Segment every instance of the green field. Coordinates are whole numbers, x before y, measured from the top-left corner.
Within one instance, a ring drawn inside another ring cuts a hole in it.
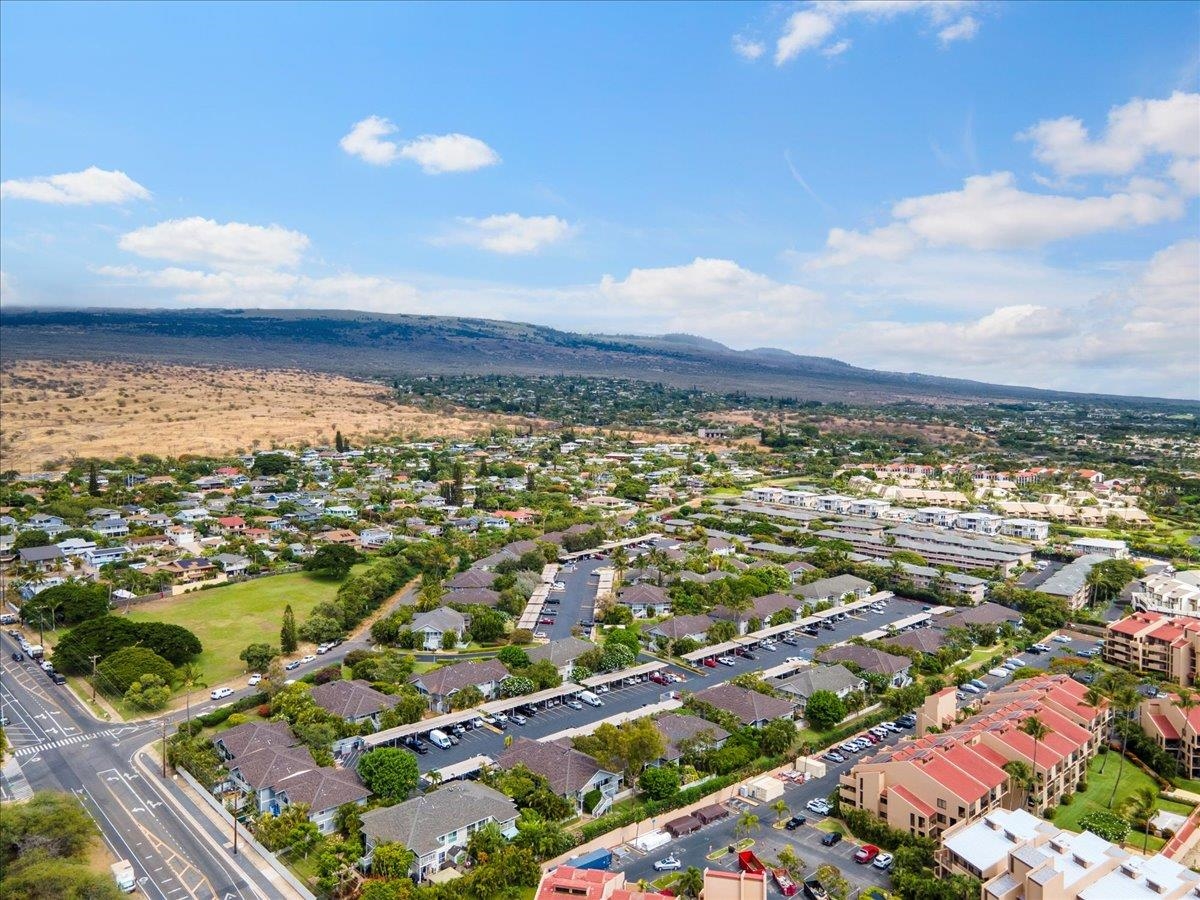
[[[197,661],[210,685],[219,685],[245,673],[245,664],[237,657],[247,645],[254,642],[266,642],[277,646],[284,607],[290,602],[298,625],[302,623],[310,610],[319,602],[334,598],[340,582],[303,573],[290,573],[246,581],[146,604],[128,614],[133,621],[158,621],[183,626],[196,634],[204,649]],[[355,567],[356,572],[366,567]]]
[[[1054,824],[1068,830],[1083,831],[1078,821],[1091,811],[1098,809],[1108,810],[1108,802],[1116,783],[1120,753],[1109,752],[1105,766],[1105,754],[1094,758],[1089,767],[1087,792],[1074,795],[1073,802],[1068,806],[1058,808],[1053,819]],[[1124,765],[1112,810],[1120,816],[1125,801],[1137,790],[1143,787],[1150,787],[1157,791],[1159,786],[1146,773],[1127,760]],[[1184,804],[1159,798],[1158,808],[1188,814],[1191,810]],[[1139,848],[1143,846],[1144,834],[1136,829],[1131,832],[1127,842]],[[1161,838],[1151,836],[1147,846],[1152,853],[1163,845]]]

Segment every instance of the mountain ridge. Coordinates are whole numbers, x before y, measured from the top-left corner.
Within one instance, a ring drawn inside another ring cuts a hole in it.
[[[688,334],[644,335],[581,334],[534,324],[490,319],[335,310],[65,308],[0,307],[0,325],[7,338],[0,343],[0,359],[36,359],[135,360],[248,367],[296,368],[378,378],[390,373],[555,375],[618,376],[709,390],[876,404],[904,401],[943,402],[1104,399],[1108,401],[1194,406],[1186,401],[1087,394],[994,384],[941,376],[867,369],[828,357],[800,355],[776,348],[733,349],[717,341]]]

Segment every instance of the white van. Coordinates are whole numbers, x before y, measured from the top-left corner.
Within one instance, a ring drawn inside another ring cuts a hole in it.
[[[428,738],[429,742],[445,750],[451,748],[452,744],[448,735],[438,729],[434,729],[429,734]]]
[[[600,707],[604,705],[603,700],[595,694],[589,691],[583,691],[578,694],[578,698],[589,705],[595,707]]]

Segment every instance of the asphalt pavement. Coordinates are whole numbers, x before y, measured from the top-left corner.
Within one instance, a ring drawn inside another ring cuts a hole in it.
[[[41,789],[69,792],[77,796],[96,822],[113,856],[131,861],[138,877],[138,891],[155,900],[282,898],[287,896],[271,882],[279,876],[264,876],[245,855],[232,856],[225,849],[233,837],[208,819],[172,782],[148,775],[134,761],[138,750],[162,734],[162,720],[114,725],[96,720],[84,711],[66,686],[55,686],[32,660],[12,661],[10,654],[19,647],[6,633],[0,641],[0,696],[3,714],[11,721],[6,730],[20,774],[0,784],[5,799],[15,799]]]

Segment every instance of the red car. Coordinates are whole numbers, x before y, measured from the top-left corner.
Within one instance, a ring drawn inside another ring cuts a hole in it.
[[[880,850],[877,846],[868,844],[860,847],[854,854],[854,862],[862,864],[871,862],[879,855]]]
[[[717,668],[717,663],[715,658],[710,657],[704,660],[704,666],[711,668]]]
[[[656,672],[649,675],[649,681],[662,685],[669,683],[663,673]]]
[[[551,625],[555,624],[555,619],[550,617],[543,617],[539,619],[539,624]]]

